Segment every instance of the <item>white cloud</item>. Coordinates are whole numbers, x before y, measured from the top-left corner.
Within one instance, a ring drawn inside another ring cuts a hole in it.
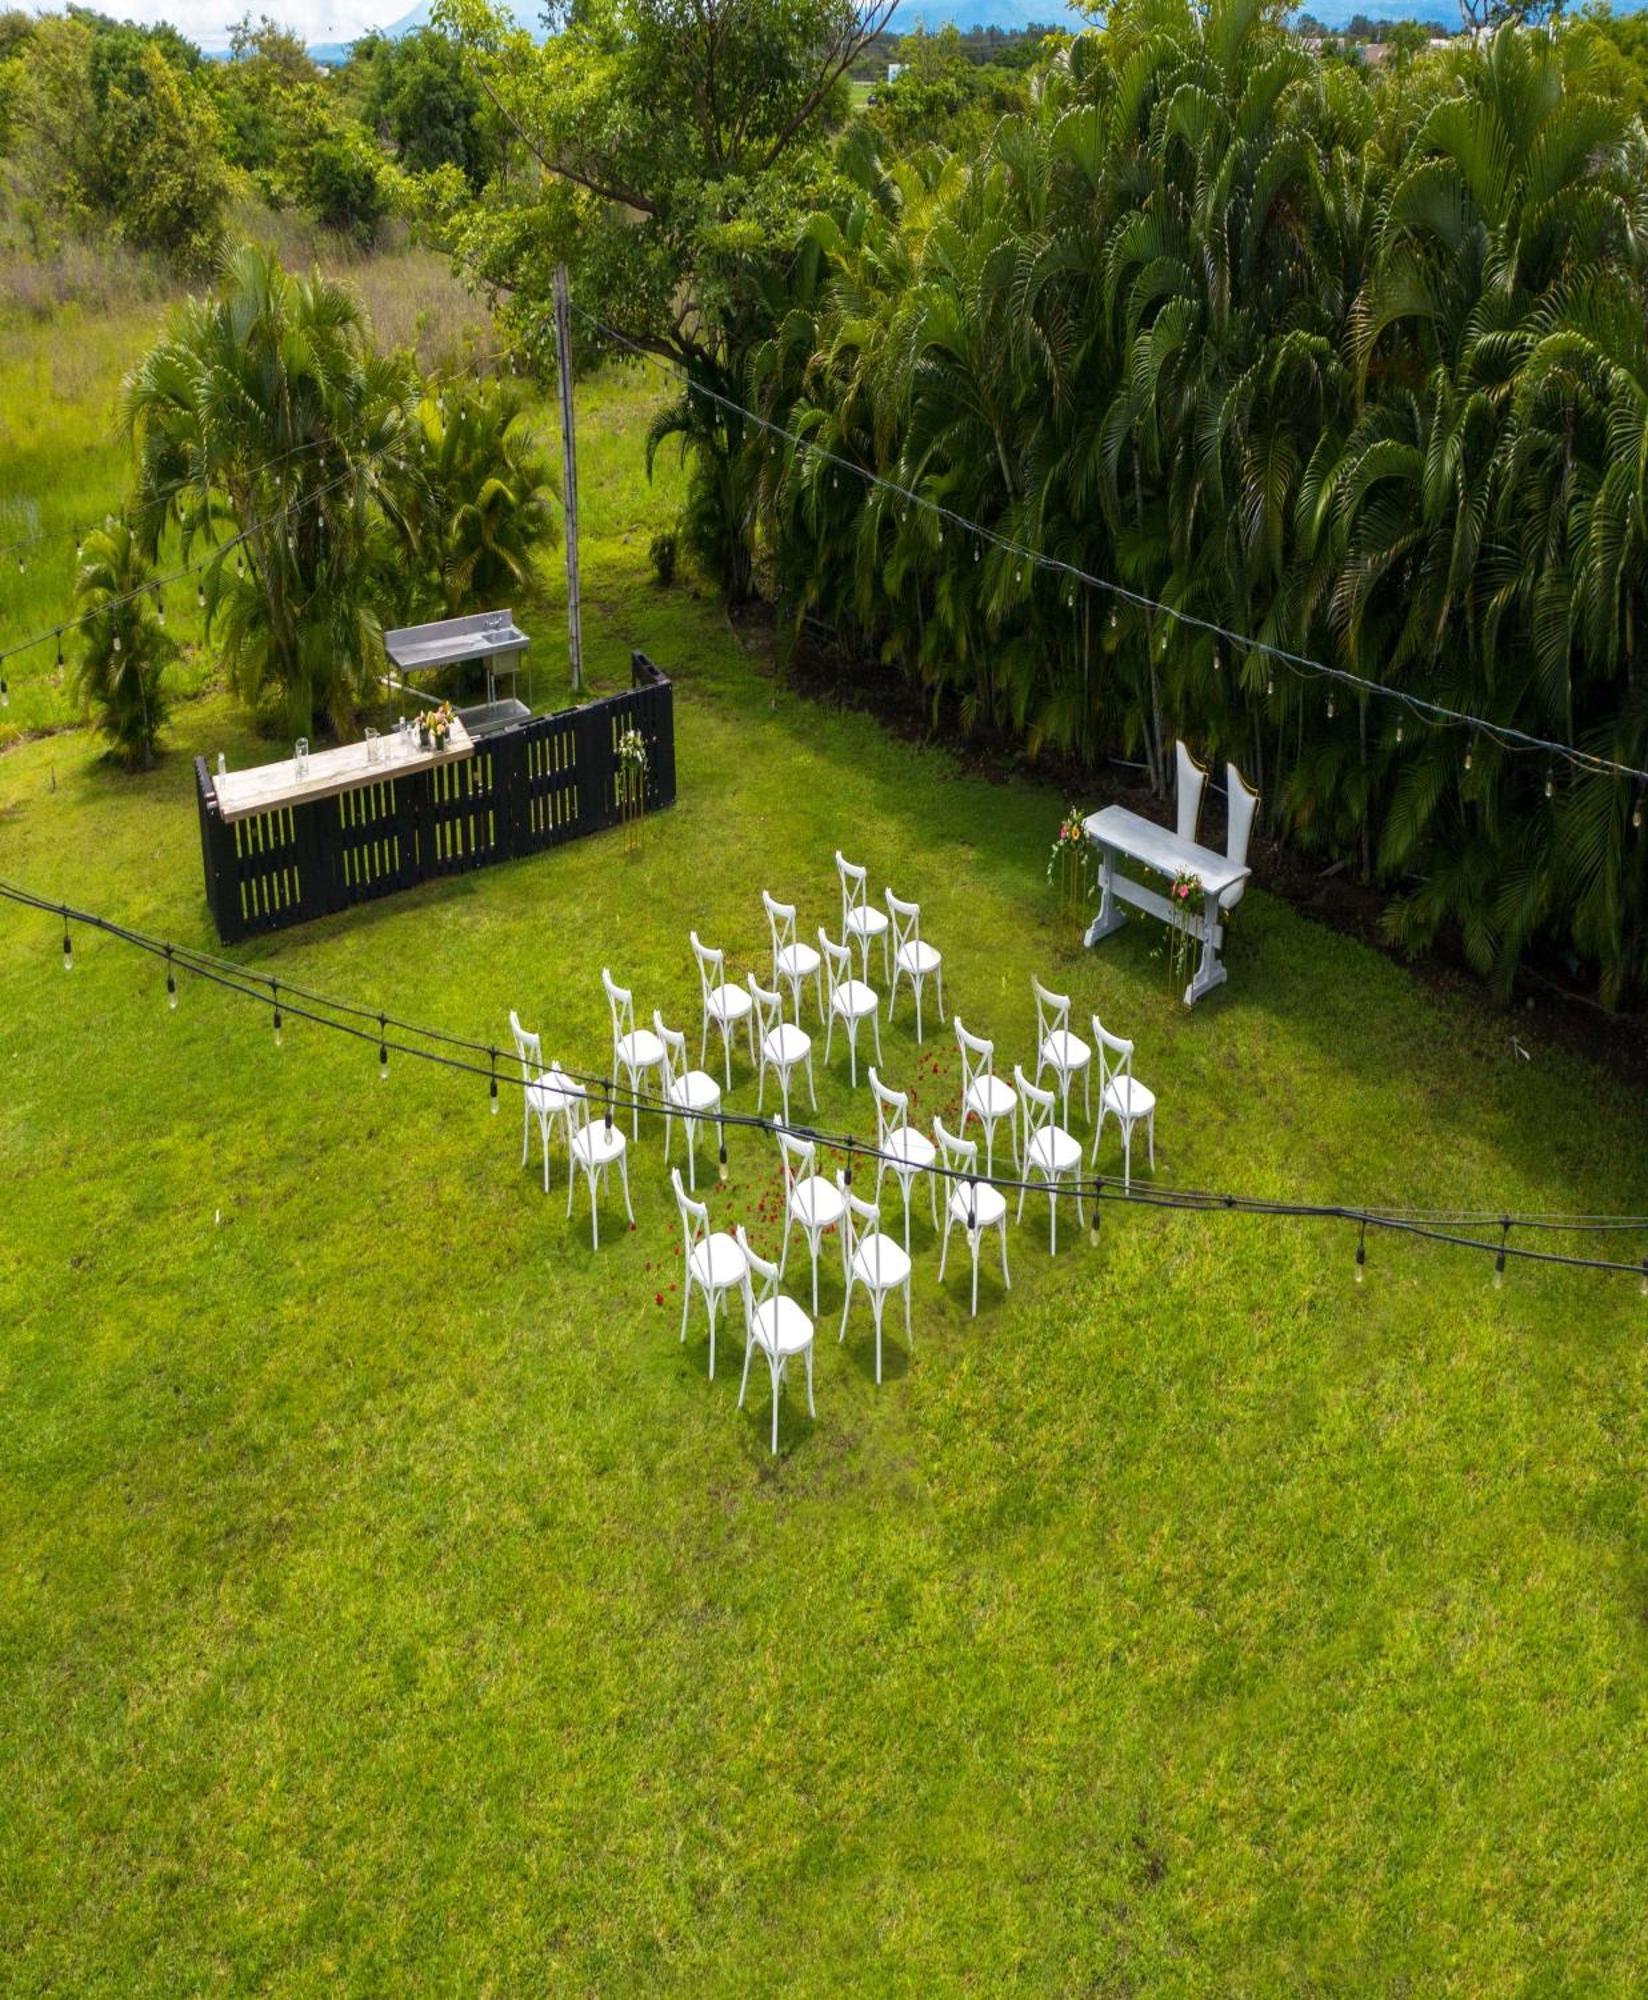
[[[230,0],[92,0],[109,15],[149,24],[168,21],[191,39],[210,49],[226,46],[230,24],[249,9],[255,17],[266,12],[310,43],[352,40],[367,29],[397,18],[405,9],[406,0],[390,0],[388,5],[372,4],[372,0],[306,0],[242,0],[242,5]]]

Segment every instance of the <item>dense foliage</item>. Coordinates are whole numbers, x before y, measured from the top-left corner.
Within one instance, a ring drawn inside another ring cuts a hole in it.
[[[174,523],[186,557],[204,547],[222,551],[204,576],[208,629],[219,644],[233,685],[248,702],[279,697],[291,733],[307,734],[317,713],[342,726],[382,665],[381,640],[371,589],[380,486],[392,493],[404,472],[409,407],[416,388],[408,361],[374,352],[356,302],[340,285],[288,276],[266,253],[249,245],[232,257],[218,296],[190,302],[126,383],[125,406],[138,460],[133,520],[148,548]]]
[[[1132,0],[1042,73],[1033,110],[1003,120],[979,157],[925,149],[863,175],[859,195],[812,220],[790,274],[784,310],[746,385],[784,424],[1008,537],[1204,618],[1516,727],[1637,765],[1648,763],[1648,695],[1640,660],[1648,502],[1648,140],[1591,36],[1502,31],[1375,82],[1315,59],[1250,0]],[[1079,756],[1139,753],[1163,784],[1174,735],[1235,758],[1264,786],[1270,823],[1318,853],[1354,856],[1396,888],[1391,934],[1416,947],[1450,928],[1479,969],[1506,983],[1534,940],[1565,942],[1594,964],[1612,998],[1648,982],[1648,844],[1630,787],[1403,721],[1398,704],[1333,697],[1328,686],[1063,581],[837,474],[814,453],[777,462],[759,449],[772,568],[795,613],[823,610],[955,714]]]
[[[86,537],[80,553],[75,586],[76,615],[82,620],[76,633],[76,690],[100,730],[129,765],[146,768],[153,762],[167,708],[162,674],[177,650],[166,631],[160,592],[152,587],[152,571],[137,537],[125,520],[113,519]]]

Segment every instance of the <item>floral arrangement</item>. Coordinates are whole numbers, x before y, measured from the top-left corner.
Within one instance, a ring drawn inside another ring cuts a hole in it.
[[[1068,808],[1052,847],[1047,867],[1047,879],[1051,882],[1058,876],[1066,905],[1074,906],[1082,900],[1086,888],[1090,859],[1090,851],[1081,810],[1073,805]]]
[[[456,718],[450,702],[442,701],[433,709],[419,715],[419,740],[438,751],[445,749],[452,733]]]
[[[1180,870],[1175,874],[1169,887],[1168,951],[1170,982],[1176,986],[1187,980],[1191,960],[1199,940],[1194,929],[1200,904],[1205,892],[1201,878],[1192,871]]]
[[[638,851],[641,843],[641,824],[645,806],[646,777],[649,765],[649,754],[645,738],[637,728],[632,726],[622,731],[617,743],[620,812],[626,828],[626,845],[631,852]]]

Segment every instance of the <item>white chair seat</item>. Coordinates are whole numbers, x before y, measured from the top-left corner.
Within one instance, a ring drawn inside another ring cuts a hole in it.
[[[563,1111],[575,1099],[586,1095],[583,1086],[574,1082],[556,1080],[547,1074],[525,1087],[526,1102],[533,1112],[541,1116],[555,1115]]]
[[[887,930],[889,920],[886,913],[872,905],[863,905],[849,910],[844,921],[844,933],[867,938],[878,937]]]
[[[950,1215],[965,1227],[971,1212],[975,1227],[981,1230],[996,1227],[1006,1212],[1006,1198],[999,1188],[985,1182],[973,1183],[958,1182],[954,1185],[949,1204]]]
[[[753,1004],[752,998],[747,989],[736,985],[724,984],[710,991],[705,1002],[711,1018],[729,1023],[735,1023],[746,1018],[750,1012]]]
[[[923,978],[936,971],[941,962],[941,953],[924,940],[915,939],[898,948],[895,962],[906,975]]]
[[[841,1193],[835,1185],[821,1176],[813,1176],[797,1183],[791,1196],[793,1214],[807,1227],[821,1229],[839,1223],[844,1213],[844,1203]]]
[[[1087,1044],[1066,1030],[1054,1030],[1043,1042],[1040,1053],[1042,1063],[1062,1073],[1077,1071],[1091,1061],[1091,1049]]]
[[[992,1075],[976,1078],[966,1093],[966,1106],[975,1115],[990,1121],[1011,1114],[1016,1103],[1015,1095],[1010,1085],[1003,1080]]]
[[[776,958],[776,967],[779,974],[786,979],[792,978],[805,979],[816,973],[821,963],[819,954],[815,948],[804,943],[796,942],[779,951]]]
[[[1105,1086],[1102,1101],[1105,1111],[1127,1122],[1146,1117],[1153,1111],[1156,1100],[1153,1091],[1130,1076],[1113,1077]]]
[[[637,1070],[658,1066],[663,1060],[663,1047],[656,1035],[645,1029],[638,1029],[622,1037],[615,1046],[619,1062]]]
[[[894,1240],[877,1232],[861,1240],[853,1255],[852,1268],[856,1281],[876,1290],[889,1290],[903,1285],[910,1276],[912,1267],[910,1257]]]
[[[914,1170],[925,1169],[931,1165],[936,1153],[935,1145],[922,1133],[909,1127],[902,1127],[888,1135],[880,1150],[889,1163],[896,1163]]]
[[[746,1258],[735,1238],[725,1232],[714,1232],[693,1247],[689,1259],[693,1277],[708,1289],[725,1289],[741,1282],[746,1269]]]
[[[703,1070],[690,1070],[672,1082],[669,1093],[671,1103],[696,1111],[711,1108],[720,1105],[722,1093],[720,1084]]]
[[[767,1034],[763,1044],[770,1060],[786,1066],[804,1060],[810,1049],[810,1037],[794,1023],[782,1023]]]
[[[1057,1126],[1045,1126],[1035,1133],[1026,1150],[1026,1165],[1044,1174],[1061,1175],[1079,1169],[1082,1157],[1082,1147],[1072,1136]]]
[[[772,1356],[783,1357],[804,1351],[814,1338],[813,1324],[803,1309],[790,1297],[778,1295],[756,1306],[751,1325],[752,1338],[763,1351]]]
[[[863,1019],[876,1012],[880,1004],[875,991],[863,982],[848,978],[837,986],[831,1000],[832,1008],[846,1019]]]
[[[609,1127],[602,1116],[594,1118],[574,1136],[571,1147],[572,1156],[578,1161],[596,1167],[610,1163],[625,1151],[626,1137],[616,1122]]]

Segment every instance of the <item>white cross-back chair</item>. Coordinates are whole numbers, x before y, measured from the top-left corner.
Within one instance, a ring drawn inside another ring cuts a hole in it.
[[[584,1094],[582,1086],[564,1074],[558,1061],[545,1070],[542,1062],[541,1037],[535,1032],[525,1030],[513,1008],[508,1017],[523,1080],[523,1138],[522,1167],[528,1163],[532,1123],[538,1121],[542,1148],[544,1193],[550,1189],[549,1150],[552,1126],[561,1120],[569,1146],[571,1137],[570,1099]]]
[[[1133,1076],[1134,1042],[1106,1031],[1096,1014],[1092,1018],[1092,1026],[1099,1053],[1100,1097],[1098,1121],[1095,1129],[1091,1161],[1096,1167],[1106,1117],[1114,1117],[1120,1125],[1124,1150],[1124,1188],[1130,1188],[1131,1142],[1134,1126],[1143,1121],[1147,1129],[1149,1166],[1154,1173],[1154,1128],[1155,1094]]]
[[[608,1001],[612,1027],[612,1067],[614,1080],[622,1073],[627,1081],[632,1102],[632,1134],[639,1139],[639,1102],[644,1077],[655,1076],[662,1095],[663,1048],[653,1030],[635,1027],[632,992],[616,984],[608,968],[602,968],[601,979]]]
[[[823,955],[828,1001],[825,1061],[829,1061],[834,1026],[838,1020],[844,1025],[849,1043],[852,1087],[856,1088],[856,1038],[861,1022],[867,1018],[871,1020],[878,1064],[882,1060],[879,1036],[879,1003],[873,988],[852,976],[850,950],[846,944],[835,944],[820,927],[817,938]]]
[[[922,1009],[924,984],[930,976],[935,982],[940,1023],[944,1022],[942,955],[921,937],[921,911],[920,904],[899,899],[889,888],[885,894],[892,930],[892,979],[889,997],[889,1019],[891,1023],[900,979],[908,979],[914,990],[918,1045],[922,1040]]]
[[[1015,1064],[1014,1081],[1022,1103],[1024,1148],[1022,1156],[1023,1182],[1038,1179],[1046,1183],[1050,1205],[1050,1252],[1056,1254],[1056,1225],[1057,1203],[1068,1179],[1074,1196],[1079,1228],[1082,1221],[1081,1179],[1082,1151],[1079,1142],[1055,1121],[1057,1101],[1053,1093],[1030,1082]],[[1021,1185],[1016,1219],[1022,1220],[1027,1185]]]
[[[1260,801],[1260,794],[1248,785],[1244,777],[1233,763],[1227,763],[1227,857],[1235,866],[1246,867],[1253,829]],[[1220,916],[1227,917],[1242,900],[1247,884],[1246,876],[1222,892],[1219,898]]]
[[[844,1204],[843,1227],[847,1276],[839,1340],[844,1341],[855,1285],[870,1294],[875,1328],[877,1385],[882,1382],[882,1336],[885,1301],[893,1291],[903,1290],[906,1343],[913,1348],[911,1317],[911,1258],[898,1243],[881,1232],[878,1204],[856,1196],[838,1174],[837,1180]]]
[[[813,1392],[814,1322],[794,1300],[778,1291],[779,1266],[760,1257],[749,1243],[743,1224],[737,1227],[737,1242],[744,1255],[747,1269],[743,1285],[746,1343],[739,1407],[744,1403],[752,1354],[759,1349],[769,1363],[772,1399],[772,1452],[777,1452],[779,1393],[790,1359],[804,1354],[809,1415],[816,1420]],[[751,1278],[760,1280],[761,1290],[757,1295]]]
[[[1069,996],[1054,993],[1032,977],[1032,986],[1036,1004],[1038,1056],[1034,1081],[1039,1085],[1044,1072],[1050,1068],[1057,1078],[1062,1120],[1068,1125],[1070,1085],[1078,1073],[1083,1083],[1084,1112],[1090,1124],[1092,1117],[1090,1079],[1092,1051],[1087,1043],[1071,1033],[1069,1026],[1071,1003]]]
[[[743,1286],[747,1278],[746,1256],[739,1240],[723,1231],[711,1231],[708,1206],[690,1196],[683,1186],[678,1167],[669,1170],[681,1220],[683,1267],[683,1307],[680,1340],[685,1343],[691,1296],[695,1285],[704,1299],[709,1331],[709,1378],[714,1377],[717,1316],[728,1293]]]
[[[959,1016],[952,1019],[962,1063],[962,1080],[960,1132],[964,1136],[970,1119],[977,1117],[985,1129],[986,1175],[993,1171],[993,1146],[996,1126],[1003,1117],[1009,1118],[1015,1166],[1018,1158],[1017,1125],[1017,1100],[1009,1084],[993,1075],[994,1043],[966,1032]]]
[[[884,1173],[894,1173],[901,1186],[904,1215],[904,1248],[909,1249],[911,1189],[916,1176],[932,1168],[936,1148],[924,1133],[908,1125],[908,1093],[887,1088],[873,1066],[867,1073],[876,1104],[878,1161],[875,1199],[879,1204]],[[936,1185],[933,1175],[928,1174],[930,1205],[935,1231],[937,1226]]]
[[[654,1011],[654,1028],[665,1051],[662,1071],[665,1120],[664,1162],[669,1163],[674,1117],[681,1116],[685,1125],[689,1159],[688,1185],[696,1192],[695,1167],[696,1138],[700,1124],[715,1126],[714,1136],[721,1155],[725,1154],[725,1126],[721,1116],[722,1094],[720,1083],[704,1070],[688,1068],[685,1033],[667,1027],[659,1013]]]
[[[977,1314],[980,1239],[984,1231],[993,1227],[999,1231],[1004,1288],[1011,1289],[1008,1268],[1005,1194],[989,1182],[976,1179],[978,1142],[952,1135],[936,1116],[933,1127],[942,1166],[948,1170],[945,1221],[939,1276],[942,1285],[951,1227],[960,1225],[967,1240],[972,1262],[972,1315]]]
[[[754,1006],[754,1033],[757,1045],[758,1079],[758,1113],[764,1104],[765,1077],[770,1069],[779,1077],[784,1121],[789,1121],[791,1078],[797,1067],[805,1067],[811,1101],[816,1112],[811,1037],[796,1024],[783,1021],[781,996],[777,991],[762,988],[751,973],[747,979]]]
[[[798,939],[795,905],[780,903],[763,889],[762,898],[771,932],[773,964],[772,986],[777,990],[787,985],[791,992],[797,1025],[800,1019],[802,986],[810,977],[815,983],[820,1023],[826,1018],[820,956],[812,946]]]
[[[707,1064],[707,1038],[712,1024],[719,1029],[723,1040],[726,1087],[731,1088],[731,1044],[736,1026],[743,1022],[748,1029],[752,1067],[756,1061],[753,1008],[750,992],[743,986],[726,982],[725,955],[722,950],[703,945],[696,931],[689,933],[701,983],[702,1021],[700,1069]]]
[[[869,948],[872,939],[880,939],[884,964],[884,981],[890,980],[889,921],[887,914],[869,901],[866,867],[849,862],[838,848],[835,854],[842,895],[842,940],[850,946],[856,943],[860,952],[862,976],[867,984]]]
[[[1179,840],[1196,842],[1200,811],[1208,776],[1208,768],[1199,763],[1182,740],[1175,740],[1176,779],[1176,830]]]
[[[634,1222],[628,1185],[626,1140],[620,1126],[611,1121],[610,1108],[592,1117],[588,1098],[581,1096],[572,1100],[568,1112],[571,1134],[569,1146],[569,1185],[567,1215],[570,1220],[577,1180],[581,1172],[588,1181],[591,1205],[592,1243],[598,1250],[598,1189],[610,1180],[611,1167],[618,1166],[627,1217]]]
[[[816,1172],[816,1149],[814,1143],[782,1128],[776,1132],[785,1179],[786,1208],[785,1225],[778,1266],[781,1276],[785,1269],[792,1226],[798,1226],[807,1238],[812,1270],[812,1309],[815,1316],[818,1310],[818,1261],[823,1234],[842,1222],[844,1206],[839,1187]]]

